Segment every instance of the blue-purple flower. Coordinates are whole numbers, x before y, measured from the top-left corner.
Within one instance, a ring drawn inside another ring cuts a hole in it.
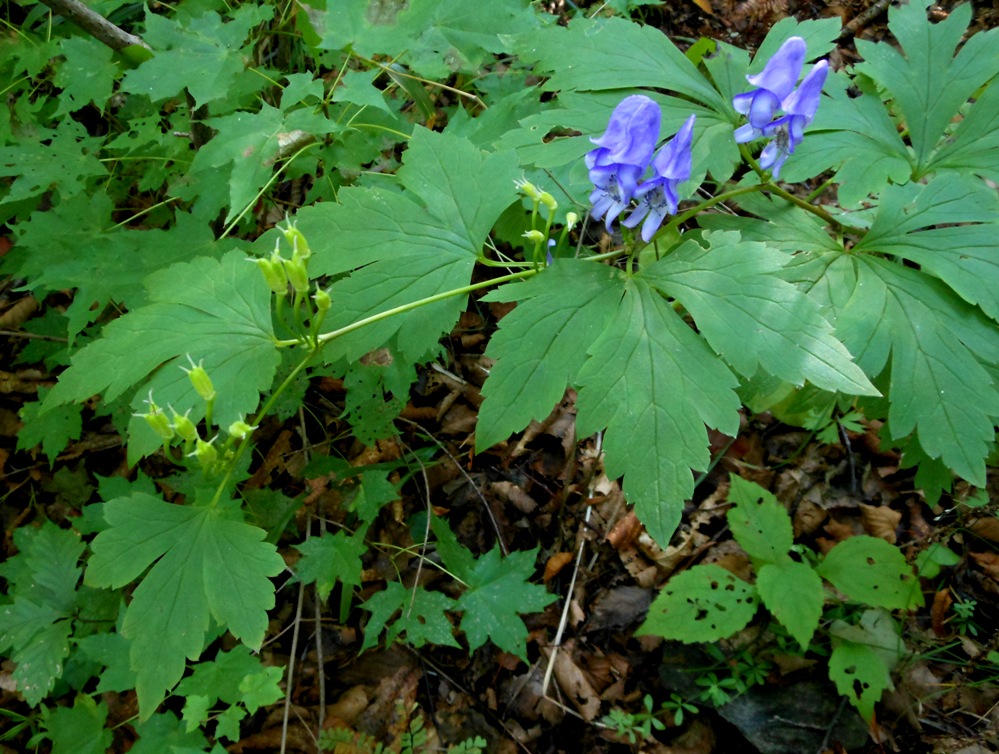
[[[806,42],[800,37],[793,36],[786,40],[768,62],[760,74],[746,76],[749,83],[758,88],[753,91],[736,95],[733,100],[733,106],[738,113],[748,116],[749,123],[736,130],[735,138],[737,143],[744,143],[760,137],[764,128],[772,121],[783,100],[790,95],[799,78],[806,54]]]
[[[799,37],[790,37],[767,63],[763,71],[755,76],[747,76],[747,80],[759,88],[751,92],[736,95],[733,104],[738,113],[747,115],[749,122],[734,131],[734,138],[737,143],[744,143],[762,137],[772,138],[760,155],[760,168],[771,170],[774,178],[778,178],[783,164],[803,139],[804,129],[813,119],[821,98],[821,93],[828,71],[828,62],[821,61],[815,65],[798,87],[794,88],[805,58],[805,41]],[[774,119],[779,109],[783,111],[783,115]]]
[[[784,116],[774,121],[763,129],[763,135],[774,138],[764,149],[760,156],[760,168],[771,169],[774,179],[778,178],[781,167],[789,155],[794,153],[795,147],[801,143],[805,126],[811,123],[820,101],[821,93],[828,71],[828,63],[824,60],[816,64],[797,89],[783,101]]]
[[[628,206],[638,187],[639,180],[646,170],[658,140],[661,116],[660,108],[654,101],[644,95],[634,95],[626,98],[614,109],[605,134],[590,140],[599,147],[585,156],[591,182],[596,186],[590,197],[592,216],[596,219],[604,218],[608,231],[612,222]]]
[[[644,219],[641,234],[642,238],[646,243],[650,242],[667,215],[677,213],[679,199],[677,189],[680,183],[689,179],[692,167],[691,148],[695,115],[691,115],[673,138],[657,152],[652,161],[654,177],[642,183],[635,193],[639,205],[622,224],[627,227],[635,227]]]

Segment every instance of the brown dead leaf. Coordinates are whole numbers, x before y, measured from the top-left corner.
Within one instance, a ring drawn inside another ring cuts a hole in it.
[[[703,11],[709,15],[714,15],[714,11],[711,5],[709,0],[691,0]]]
[[[977,536],[993,542],[999,542],[999,519],[995,516],[985,516],[974,521],[968,528]]]
[[[631,547],[637,540],[642,531],[643,526],[633,511],[629,510],[614,526],[606,536],[606,541],[613,547],[619,550],[625,548]]]
[[[497,481],[489,484],[487,489],[492,492],[501,500],[505,500],[511,503],[515,508],[523,513],[528,514],[532,513],[537,507],[538,503],[518,485],[509,481]]]
[[[39,303],[35,297],[29,294],[16,301],[5,311],[0,316],[0,328],[10,330],[16,330],[36,312],[39,308]]]
[[[586,672],[578,666],[572,656],[575,646],[574,640],[568,640],[560,647],[554,662],[554,675],[559,684],[560,688],[570,704],[574,707],[587,722],[592,722],[600,713],[600,698]],[[541,650],[546,656],[550,656],[552,649],[545,648]]]
[[[971,557],[982,566],[983,572],[994,580],[999,581],[999,554],[989,552],[979,553],[971,552]]]
[[[552,580],[567,565],[573,560],[573,553],[569,552],[559,552],[551,556],[547,561],[545,565],[545,570],[543,580],[546,584]]]
[[[946,625],[946,619],[948,611],[953,603],[953,599],[948,589],[942,589],[935,593],[931,609],[931,623],[934,634],[942,638],[948,635],[950,632]]]
[[[896,543],[897,539],[896,530],[903,514],[884,505],[878,507],[861,503],[860,507],[862,524],[869,535],[883,539],[892,544]]]

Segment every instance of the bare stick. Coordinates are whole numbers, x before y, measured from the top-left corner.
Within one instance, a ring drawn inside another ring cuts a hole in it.
[[[41,0],[41,2],[63,17],[71,21],[90,34],[99,41],[116,51],[120,51],[127,47],[138,45],[148,50],[152,50],[142,39],[123,30],[77,0]]]

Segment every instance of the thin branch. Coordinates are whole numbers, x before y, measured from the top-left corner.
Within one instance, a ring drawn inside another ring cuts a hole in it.
[[[125,31],[77,0],[40,0],[43,4],[90,34],[99,41],[116,51],[121,51],[130,46],[139,46],[151,51],[150,47],[140,38]]]

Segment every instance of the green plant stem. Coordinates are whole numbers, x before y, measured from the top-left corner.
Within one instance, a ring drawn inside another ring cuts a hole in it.
[[[317,145],[317,141],[305,145],[283,163],[280,167],[257,193],[251,201],[242,209],[238,215],[229,222],[221,234],[219,240],[227,237],[232,231],[244,216],[259,200],[263,195],[281,176],[287,167],[291,165],[299,156],[309,149]]]
[[[724,192],[701,202],[692,208],[678,215],[674,216],[670,222],[665,226],[661,232],[667,234],[683,223],[705,210],[720,203],[740,195],[761,191],[766,188],[766,184],[758,184],[751,186],[743,187]]]

